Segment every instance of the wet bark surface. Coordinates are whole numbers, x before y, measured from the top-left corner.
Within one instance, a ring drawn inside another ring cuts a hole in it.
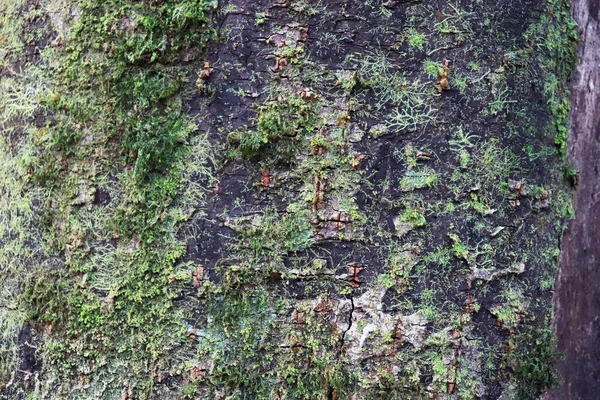
[[[574,1],[574,17],[579,27],[582,39],[579,66],[572,84],[572,105],[568,156],[569,162],[579,171],[579,181],[574,203],[576,218],[569,225],[563,239],[561,260],[554,301],[555,305],[555,331],[558,337],[559,349],[566,355],[559,368],[564,380],[563,386],[551,395],[550,399],[596,399],[600,390],[600,290],[598,284],[600,280],[600,101],[600,3],[596,0]]]

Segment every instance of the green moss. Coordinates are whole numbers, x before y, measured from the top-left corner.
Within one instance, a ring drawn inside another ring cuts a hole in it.
[[[466,261],[468,261],[469,253],[467,246],[461,241],[458,235],[452,233],[447,235],[451,241],[451,249],[454,256],[459,259]]]
[[[322,107],[319,100],[314,97],[308,99],[306,92],[291,92],[287,91],[283,93],[277,93],[275,100],[271,99],[257,109],[256,127],[252,129],[246,128],[235,131],[229,135],[228,140],[238,146],[231,156],[235,157],[238,153],[245,157],[252,157],[267,144],[279,141],[287,141],[288,150],[279,146],[278,153],[288,153],[294,149],[289,149],[315,131],[319,125],[319,111]]]
[[[443,71],[443,67],[442,65],[431,60],[425,60],[423,64],[423,71],[430,77],[436,79],[438,79],[440,75],[441,75]]]
[[[408,28],[405,33],[409,47],[415,49],[422,50],[424,45],[425,39],[425,35],[421,33],[420,33],[414,28]]]
[[[357,64],[357,78],[360,83],[374,92],[375,100],[370,106],[372,115],[380,119],[388,129],[396,132],[413,131],[435,119],[436,111],[432,104],[435,89],[426,87],[419,79],[412,78],[408,79],[403,71],[399,70],[383,51],[378,51],[358,58],[354,55],[347,56],[347,62]]]
[[[28,137],[17,141],[12,146],[9,139],[2,137],[0,141],[0,203],[0,270],[2,274],[1,283],[4,290],[0,294],[0,317],[0,386],[10,381],[12,373],[20,367],[19,346],[19,337],[27,319],[27,315],[20,303],[23,287],[22,280],[36,269],[45,255],[45,248],[31,249],[25,243],[41,241],[41,235],[37,228],[39,221],[34,212],[34,202],[40,201],[40,193],[28,189],[26,179],[26,167],[22,161],[31,156],[33,145]]]
[[[425,166],[417,170],[408,170],[400,181],[400,190],[404,192],[408,192],[413,191],[419,189],[431,188],[437,183],[439,179],[439,175],[430,167]]]
[[[535,51],[535,57],[536,79],[541,79],[543,87],[542,91],[546,99],[553,117],[553,124],[555,131],[555,142],[561,155],[565,156],[568,131],[569,99],[567,83],[575,67],[576,59],[576,45],[579,38],[575,24],[570,15],[570,3],[564,0],[548,0],[547,10],[538,23],[534,24],[529,30],[526,35]]]
[[[557,384],[559,380],[559,376],[556,370],[556,360],[560,358],[561,354],[557,351],[556,339],[549,328],[530,328],[522,331],[511,340],[511,346],[513,351],[508,360],[515,369],[518,392],[519,399],[530,400],[536,399],[546,390]]]
[[[58,66],[53,72],[53,90],[43,102],[53,115],[37,137],[38,155],[30,164],[34,180],[52,201],[46,211],[46,227],[51,247],[65,258],[65,267],[56,273],[32,278],[23,297],[30,323],[53,331],[42,353],[45,373],[65,383],[53,389],[54,393],[73,398],[96,396],[84,388],[75,389],[67,383],[85,374],[92,384],[103,386],[106,393],[121,389],[126,381],[137,398],[153,397],[156,376],[148,372],[156,362],[169,362],[164,358],[185,339],[182,312],[173,305],[180,282],[189,279],[189,265],[180,262],[186,248],[172,234],[180,217],[173,211],[184,174],[183,161],[189,154],[187,142],[196,129],[191,119],[182,113],[179,92],[186,82],[181,67],[170,65],[186,51],[192,57],[202,51],[214,34],[209,24],[210,3],[183,0],[177,1],[132,3],[127,1],[81,1],[77,4],[80,8],[79,19],[65,45],[51,55]],[[107,206],[96,208],[86,196],[105,180],[110,174],[119,188]],[[82,196],[90,211],[80,208],[78,198]],[[120,365],[122,370],[114,371],[112,365]],[[114,247],[104,244],[114,239]]]

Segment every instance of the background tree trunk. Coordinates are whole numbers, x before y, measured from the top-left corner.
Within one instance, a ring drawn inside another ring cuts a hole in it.
[[[579,27],[582,40],[579,55],[579,65],[572,84],[570,132],[568,157],[570,164],[579,171],[579,183],[574,203],[576,218],[571,222],[563,237],[561,261],[554,300],[555,314],[554,328],[558,338],[559,348],[566,356],[558,365],[565,383],[548,397],[556,399],[581,399],[594,398],[600,390],[600,356],[598,342],[600,335],[600,322],[598,318],[598,287],[592,283],[600,272],[598,251],[600,212],[598,196],[600,192],[599,166],[600,160],[600,116],[598,112],[600,104],[600,93],[596,87],[600,79],[600,13],[600,5],[593,1],[575,2],[573,14]]]

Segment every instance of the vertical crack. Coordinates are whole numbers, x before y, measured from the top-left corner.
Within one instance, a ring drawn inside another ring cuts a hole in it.
[[[339,341],[339,345],[336,356],[335,360],[336,364],[339,364],[341,358],[345,343],[346,343],[345,338],[346,335],[352,327],[353,323],[353,315],[355,308],[354,301],[353,292],[349,299],[351,307],[350,312],[348,318],[348,326],[342,333]],[[327,400],[338,400],[338,395],[335,388],[329,384],[327,390]]]
[[[348,319],[348,328],[343,331],[341,336],[340,339],[340,343],[338,351],[338,360],[341,355],[343,348],[345,344],[345,337],[346,335],[352,327],[353,323],[353,313],[355,309],[354,301],[353,296],[352,297],[351,295],[350,300],[351,307]]]
[[[328,387],[327,398],[329,400],[334,400],[335,389],[331,386]]]

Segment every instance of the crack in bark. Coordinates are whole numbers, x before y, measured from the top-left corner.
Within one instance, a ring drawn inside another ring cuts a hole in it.
[[[355,308],[354,302],[354,298],[353,293],[350,297],[350,303],[351,307],[348,319],[348,328],[343,331],[341,336],[340,339],[340,343],[337,356],[338,362],[340,357],[343,350],[343,348],[345,344],[345,337],[352,327],[353,323],[353,315]]]

